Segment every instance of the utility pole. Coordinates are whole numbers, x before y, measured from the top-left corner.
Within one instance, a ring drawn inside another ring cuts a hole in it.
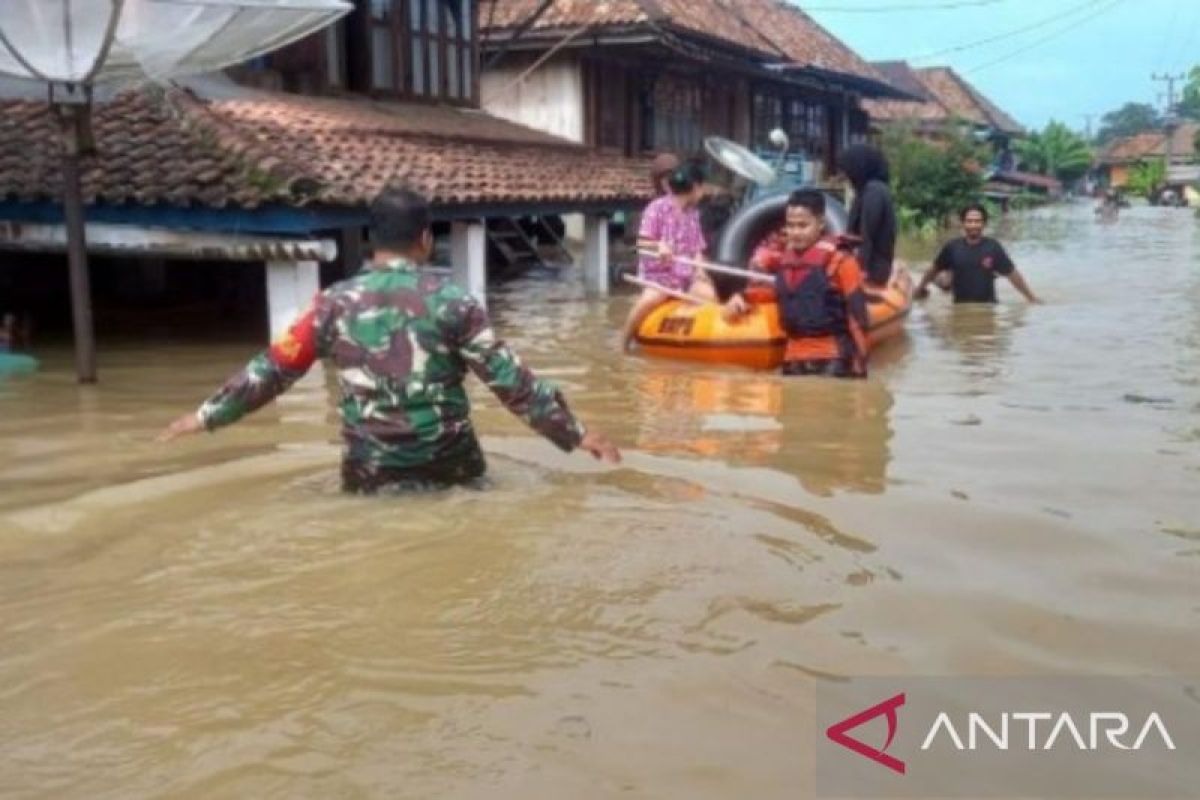
[[[1168,73],[1163,75],[1155,73],[1151,76],[1153,81],[1166,82],[1167,86],[1167,104],[1164,118],[1166,169],[1169,174],[1171,168],[1173,137],[1176,128],[1175,107],[1175,82],[1187,80],[1187,75],[1182,73],[1177,75]]]
[[[1093,136],[1092,120],[1098,115],[1095,114],[1082,114],[1081,116],[1086,120],[1086,136],[1088,143],[1092,142]]]

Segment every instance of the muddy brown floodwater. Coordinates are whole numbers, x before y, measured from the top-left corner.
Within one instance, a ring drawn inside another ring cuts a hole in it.
[[[1006,285],[998,308],[954,308],[939,297],[913,312],[906,337],[879,353],[866,383],[795,379],[616,356],[616,330],[630,299],[586,300],[575,281],[529,279],[499,289],[491,301],[500,328],[538,370],[564,386],[578,412],[626,447],[626,464],[614,470],[556,452],[473,387],[492,475],[490,489],[363,501],[338,494],[333,406],[319,376],[234,429],[165,447],[150,440],[169,419],[197,402],[254,351],[254,341],[102,341],[100,386],[77,388],[66,347],[45,351],[42,373],[0,383],[0,796],[27,798],[607,798],[807,797],[813,768],[813,687],[851,675],[1144,674],[1200,673],[1200,222],[1185,211],[1133,208],[1115,225],[1096,225],[1089,205],[1055,207],[1004,221],[999,233],[1047,305],[1026,308]]]

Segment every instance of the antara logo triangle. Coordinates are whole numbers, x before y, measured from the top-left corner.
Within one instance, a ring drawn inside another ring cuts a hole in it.
[[[874,761],[900,774],[906,774],[906,763],[886,753],[896,734],[898,725],[897,709],[906,703],[906,695],[901,693],[879,704],[852,716],[828,728],[826,734],[830,740],[850,750]],[[881,749],[877,749],[849,736],[848,732],[882,715],[886,715],[888,730],[887,740]]]

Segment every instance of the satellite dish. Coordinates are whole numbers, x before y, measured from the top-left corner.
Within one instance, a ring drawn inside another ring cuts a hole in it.
[[[0,31],[0,73],[51,84],[92,85],[112,82],[133,83],[145,78],[160,81],[214,71],[282,47],[338,19],[354,8],[344,0],[85,0],[4,0]]]
[[[3,14],[0,18],[0,76],[36,81],[48,90],[48,98],[63,118],[62,194],[67,243],[77,370],[80,382],[96,382],[96,365],[80,170],[80,156],[95,148],[91,129],[93,89],[96,85],[135,82],[145,78],[160,81],[212,71],[270,52],[324,27],[353,10],[353,4],[341,0],[2,0]]]
[[[742,145],[721,137],[712,136],[705,139],[705,149],[716,161],[736,174],[764,187],[774,184],[778,178],[776,171],[768,164]]]

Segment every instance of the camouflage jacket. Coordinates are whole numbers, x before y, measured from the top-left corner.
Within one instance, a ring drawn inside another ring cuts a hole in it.
[[[496,337],[484,308],[461,288],[401,260],[388,263],[336,284],[319,293],[311,306],[270,349],[258,355],[199,408],[199,417],[209,431],[230,424],[270,402],[297,381],[319,357],[331,359],[338,373],[346,461],[353,463],[399,469],[425,466],[473,452],[478,446],[469,416],[469,404],[463,383],[468,368],[515,414],[564,451],[577,448],[585,432],[556,387],[535,377],[507,345]]]

